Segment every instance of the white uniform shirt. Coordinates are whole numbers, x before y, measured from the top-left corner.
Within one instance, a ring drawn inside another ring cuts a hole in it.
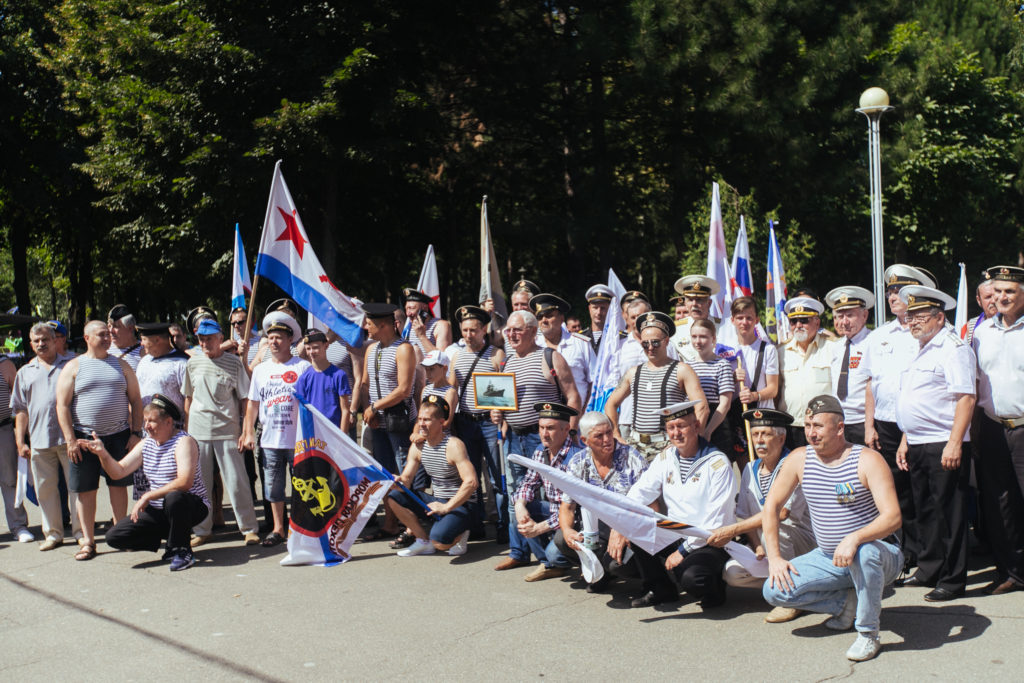
[[[865,407],[866,385],[869,378],[865,371],[862,361],[868,344],[869,331],[866,326],[850,340],[850,348],[849,365],[847,378],[847,398],[841,402],[844,411],[846,424],[862,424],[865,420]],[[847,345],[847,337],[841,337],[838,341],[833,343],[834,354],[832,358],[831,366],[832,394],[838,397],[838,385],[842,368],[842,363]]]
[[[563,326],[560,340],[556,350],[562,355],[569,367],[583,406],[586,406],[591,384],[591,369],[595,361],[595,356],[589,338],[577,333],[571,333]],[[547,345],[544,336],[538,332],[536,344],[544,349]]]
[[[694,458],[700,462],[690,473],[686,481],[680,482],[680,460],[675,447],[670,447],[652,461],[647,469],[630,489],[628,497],[648,506],[662,495],[666,503],[667,514],[670,518],[710,531],[735,522],[735,476],[730,462],[726,456],[710,445],[706,445]],[[687,550],[693,550],[706,544],[704,539],[687,537],[685,543]]]
[[[764,500],[754,470],[760,471],[760,458],[743,470],[735,512],[737,517],[746,519],[754,516],[763,510]],[[802,490],[799,483],[784,506],[790,513],[786,520],[781,520],[780,524],[789,527],[790,532],[802,536],[808,546],[815,546],[810,518]],[[784,463],[780,461],[773,472],[772,482]],[[756,530],[763,545],[764,541],[762,528]]]
[[[630,333],[622,342],[618,352],[618,375],[621,380],[630,369],[647,361],[647,357],[641,345],[640,340]],[[631,424],[633,399],[631,392],[619,406],[619,424]],[[668,346],[668,357],[673,360],[680,360],[675,347],[670,340]]]
[[[793,427],[803,427],[805,414],[810,399],[823,394],[828,394],[832,392],[831,363],[834,343],[819,334],[809,343],[806,353],[800,350],[796,338],[792,338],[784,345],[782,353],[782,390],[779,408],[794,416]]]
[[[676,321],[676,329],[670,340],[672,347],[674,347],[681,359],[690,362],[697,359],[698,355],[692,346],[690,338],[690,329],[695,319],[688,316],[680,320]]]
[[[777,347],[769,341],[757,339],[750,345],[741,345],[737,340],[737,358],[748,376],[745,383],[748,387],[756,374],[758,355],[762,342],[764,346],[764,351],[761,370],[756,387],[752,387],[750,391],[761,391],[766,388],[768,375],[779,376],[779,361]],[[758,400],[757,407],[774,409],[776,404],[776,398]],[[738,401],[738,386],[735,398]]]
[[[974,332],[973,345],[977,356],[978,370],[978,404],[991,419],[1015,419],[1024,416],[1024,317],[1019,318],[1012,326],[1004,327],[1001,315],[984,321]]]
[[[143,407],[147,406],[154,394],[159,393],[174,401],[180,409],[184,410],[184,398],[182,390],[185,380],[186,364],[189,359],[188,355],[176,349],[158,358],[147,355],[140,359],[136,371]]]
[[[908,443],[912,445],[945,442],[949,440],[954,418],[957,394],[975,394],[976,359],[972,349],[950,330],[943,328],[920,350],[902,375],[896,418],[900,428],[906,434]],[[964,436],[965,443],[970,440],[969,430]]]
[[[896,406],[899,395],[901,375],[916,355],[919,348],[918,342],[914,339],[909,330],[894,319],[877,328],[869,334],[864,356],[861,360],[861,368],[870,380],[875,404],[874,419],[887,422],[896,422]]]

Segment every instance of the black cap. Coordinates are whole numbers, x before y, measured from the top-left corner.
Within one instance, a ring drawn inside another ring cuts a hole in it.
[[[664,313],[656,311],[650,311],[640,315],[636,320],[638,330],[642,331],[648,327],[655,327],[663,331],[670,336],[674,333],[675,327],[675,322],[673,318]]]
[[[793,416],[784,411],[774,409],[762,408],[756,408],[742,412],[742,416],[750,425],[750,427],[788,427],[794,420]]]
[[[276,300],[267,306],[265,313],[269,313],[280,310],[284,310],[294,317],[298,314],[299,308],[295,301],[289,298],[283,298]]]
[[[171,324],[164,322],[152,322],[150,323],[141,323],[137,325],[137,330],[141,336],[160,335],[165,335],[170,336],[169,328]]]
[[[124,317],[132,315],[128,308],[123,304],[118,303],[113,306],[108,313],[107,320],[119,320]]]
[[[313,342],[320,342],[327,343],[327,337],[324,332],[316,328],[310,328],[305,331],[303,342],[306,344]]]
[[[531,281],[524,279],[522,279],[515,283],[512,288],[512,293],[522,291],[526,291],[533,295],[540,293],[540,287]]]
[[[577,410],[566,405],[554,402],[537,402],[532,406],[537,413],[539,418],[547,418],[560,420],[568,422],[570,418],[579,415]]]
[[[984,271],[983,276],[986,281],[996,280],[1016,282],[1020,283],[1024,282],[1024,268],[1013,266],[995,266]]]
[[[622,298],[621,303],[623,306],[637,300],[642,300],[649,303],[648,297],[643,293],[638,290],[630,290],[625,293]]]
[[[483,323],[489,323],[491,319],[491,315],[484,309],[478,306],[466,305],[457,309],[455,316],[456,321],[460,323],[468,319],[478,320]]]
[[[441,407],[443,416],[445,420],[450,416],[450,406],[446,399],[436,394],[432,394],[423,399],[422,403],[440,406]]]
[[[411,301],[422,303],[431,304],[433,301],[432,297],[420,291],[413,288],[405,288],[403,291],[403,297],[406,302]]]
[[[810,400],[804,417],[810,417],[817,414],[828,413],[836,414],[845,420],[845,415],[841,404],[837,398],[831,395],[825,394],[814,397]]]
[[[362,308],[368,318],[372,319],[376,319],[389,317],[393,317],[394,313],[399,308],[395,304],[385,303],[363,303]]]
[[[201,305],[191,310],[186,317],[186,322],[189,332],[194,332],[200,319],[204,317],[216,319],[215,313],[211,308]]]
[[[563,299],[553,294],[547,293],[535,294],[529,301],[529,305],[533,313],[538,317],[554,309],[560,311],[563,315],[568,313],[571,308],[570,304]]]
[[[162,409],[176,422],[181,421],[182,417],[180,408],[170,399],[162,394],[156,393],[150,398],[150,404],[154,405]]]

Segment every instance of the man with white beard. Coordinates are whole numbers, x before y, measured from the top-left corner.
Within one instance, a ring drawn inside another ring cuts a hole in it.
[[[810,297],[796,297],[786,302],[785,311],[793,332],[791,337],[783,346],[780,360],[782,379],[779,409],[794,416],[794,423],[789,429],[787,444],[790,448],[805,446],[807,442],[804,433],[804,416],[810,399],[821,394],[830,394],[832,390],[831,363],[833,354],[832,343],[818,333],[821,327],[820,315],[824,308],[820,301]]]

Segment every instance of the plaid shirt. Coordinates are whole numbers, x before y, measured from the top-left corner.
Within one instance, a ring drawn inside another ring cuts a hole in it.
[[[537,492],[543,487],[544,497],[550,504],[550,513],[547,521],[551,530],[555,530],[559,528],[558,513],[563,493],[550,482],[542,477],[538,471],[531,469],[527,471],[514,497],[515,501],[531,502],[536,499]],[[570,436],[558,452],[549,461],[548,450],[542,446],[533,453],[532,459],[560,470],[565,471],[569,461],[575,453],[584,449],[582,447],[574,445]]]

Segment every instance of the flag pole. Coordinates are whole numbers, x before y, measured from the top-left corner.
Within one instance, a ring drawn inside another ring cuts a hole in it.
[[[274,193],[274,186],[280,173],[280,166],[283,161],[279,159],[275,164],[270,191],[268,199],[258,252],[257,251],[256,270],[253,279],[253,284],[250,297],[245,330],[243,340],[244,344],[248,346],[249,339],[252,327],[252,321],[254,310],[255,295],[259,279],[259,272],[260,258],[264,250],[264,243],[266,240],[266,229],[269,224]]]

